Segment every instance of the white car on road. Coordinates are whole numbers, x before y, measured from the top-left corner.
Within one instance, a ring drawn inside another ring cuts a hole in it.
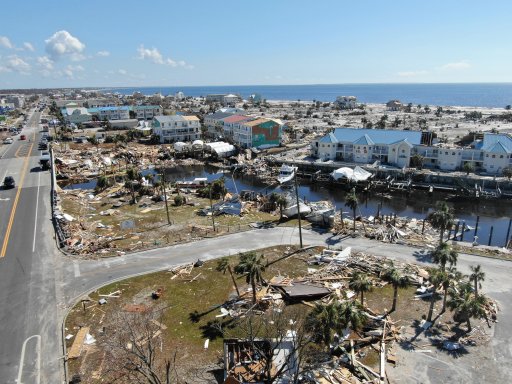
[[[13,139],[9,137],[7,138],[2,142],[5,144],[11,144],[13,143]]]

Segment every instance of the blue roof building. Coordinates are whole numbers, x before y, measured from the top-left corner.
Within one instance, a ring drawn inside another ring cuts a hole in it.
[[[353,128],[336,128],[334,131],[326,135],[314,143],[312,150],[314,155],[322,159],[328,159],[360,163],[372,163],[376,161],[401,167],[409,166],[412,148],[416,145],[420,145],[422,133],[415,131],[391,130],[363,129]]]

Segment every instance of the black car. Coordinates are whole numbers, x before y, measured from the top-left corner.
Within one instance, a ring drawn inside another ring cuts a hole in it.
[[[15,186],[15,181],[13,177],[11,176],[6,176],[4,179],[3,184],[4,188],[14,188]]]

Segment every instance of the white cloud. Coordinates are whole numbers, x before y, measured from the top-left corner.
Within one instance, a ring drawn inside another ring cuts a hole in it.
[[[29,42],[24,42],[23,45],[26,50],[33,52],[35,51],[35,49],[31,43]]]
[[[416,71],[408,71],[398,72],[398,76],[403,77],[415,77],[427,75],[429,72],[425,70],[418,70]]]
[[[80,65],[68,65],[63,70],[64,75],[66,76],[70,79],[75,79],[76,72],[82,72],[86,69]]]
[[[142,45],[138,48],[139,58],[144,60],[147,59],[155,63],[156,64],[165,64],[165,62],[161,53],[155,48],[150,49],[146,48]]]
[[[47,56],[39,56],[41,57],[37,57],[37,63],[46,70],[53,70],[54,68],[54,64],[52,60]]]
[[[71,60],[76,61],[82,60],[86,57],[81,53],[85,50],[85,45],[77,38],[73,36],[68,32],[64,30],[62,30],[55,33],[49,38],[45,40],[46,45],[45,50],[49,55],[52,60],[57,60],[63,56],[69,56]]]
[[[17,72],[26,75],[30,73],[31,67],[25,60],[16,55],[11,55],[6,58],[1,60],[3,65],[0,65],[0,72]]]
[[[181,67],[189,69],[193,69],[194,67],[182,60],[176,61],[171,58],[164,58],[158,49],[154,47],[150,49],[143,46],[145,45],[141,45],[137,50],[139,54],[138,58],[144,60],[149,60],[156,64],[163,65],[168,65],[174,67]]]
[[[448,63],[440,67],[443,70],[462,70],[470,68],[471,66],[467,61],[463,60],[461,61]]]
[[[105,57],[110,56],[110,52],[105,50],[102,50],[97,52],[97,56]]]
[[[0,36],[0,46],[10,49],[14,48],[8,37],[4,36]]]
[[[126,75],[128,73],[127,71],[123,69],[119,69],[118,72],[118,73],[122,75]]]

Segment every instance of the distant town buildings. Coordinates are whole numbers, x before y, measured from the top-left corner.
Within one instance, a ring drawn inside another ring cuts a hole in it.
[[[208,96],[207,94],[205,99],[206,103],[218,103],[224,106],[234,106],[243,99],[238,95],[232,94],[209,94]]]
[[[466,163],[470,164],[475,170],[498,175],[502,174],[504,168],[512,165],[512,137],[507,134],[499,134],[485,133],[482,140],[477,140],[468,147],[461,147],[447,146],[440,144],[430,145],[430,141],[424,138],[428,137],[419,131],[407,131],[382,129],[336,128],[334,131],[312,142],[311,149],[311,155],[320,159],[367,164],[377,162],[402,168],[411,166],[411,158],[416,155],[420,157],[424,167],[448,171],[463,170]]]
[[[341,109],[352,109],[356,108],[357,102],[357,98],[354,96],[338,96],[335,101],[335,105]]]
[[[0,104],[6,105],[10,105],[11,103],[14,108],[23,108],[25,104],[25,99],[24,95],[8,94],[2,94],[4,95],[0,95]]]

